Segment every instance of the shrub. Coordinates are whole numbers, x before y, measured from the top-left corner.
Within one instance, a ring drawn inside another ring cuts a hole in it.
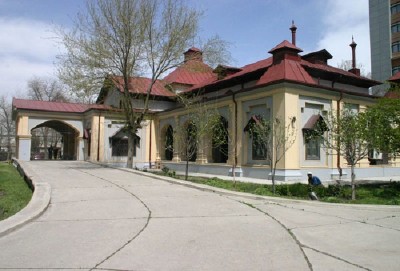
[[[164,166],[163,168],[162,166],[162,172],[166,175],[169,173],[170,169],[168,167]]]
[[[308,195],[310,188],[308,184],[295,183],[295,184],[290,185],[290,187],[289,189],[292,196],[297,197],[303,197],[308,198]]]

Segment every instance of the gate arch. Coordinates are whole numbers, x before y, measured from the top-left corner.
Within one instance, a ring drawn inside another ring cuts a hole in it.
[[[37,125],[30,130],[32,135],[32,139],[34,138],[33,131],[42,128],[49,128],[57,132],[60,136],[59,141],[60,147],[57,146],[58,140],[56,142],[52,141],[48,144],[49,142],[44,141],[41,146],[41,149],[45,151],[43,156],[49,159],[76,160],[78,159],[78,138],[80,134],[80,131],[67,122],[58,120],[47,120]],[[35,148],[37,147],[32,141],[31,148],[31,159],[35,159]]]

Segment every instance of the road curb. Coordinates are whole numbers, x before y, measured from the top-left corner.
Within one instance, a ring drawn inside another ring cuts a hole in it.
[[[201,184],[193,183],[186,181],[179,180],[171,177],[163,176],[154,174],[150,172],[146,172],[138,170],[133,169],[113,167],[113,168],[140,175],[164,181],[181,185],[187,187],[210,192],[217,193],[221,195],[232,196],[238,196],[244,198],[256,200],[264,200],[268,202],[285,204],[290,203],[300,203],[312,205],[335,206],[339,206],[347,208],[356,209],[400,209],[400,206],[394,205],[383,205],[361,204],[354,204],[332,203],[316,201],[308,200],[293,199],[278,197],[274,197],[258,195],[251,194],[243,192],[239,192],[227,190],[221,188],[213,187]]]
[[[24,163],[20,161],[14,159],[13,164],[18,170],[28,184],[28,185],[32,186],[33,190],[32,198],[26,207],[14,215],[4,220],[0,221],[0,237],[4,236],[13,231],[19,228],[33,220],[42,215],[49,205],[51,198],[51,186],[47,183],[41,181],[39,177],[35,175],[33,171]]]

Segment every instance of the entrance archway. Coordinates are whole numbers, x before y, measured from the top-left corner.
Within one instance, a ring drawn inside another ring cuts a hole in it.
[[[55,120],[49,120],[38,125],[31,130],[32,137],[31,152],[31,160],[36,159],[52,159],[73,160],[77,160],[77,138],[79,135],[79,131],[64,122]]]

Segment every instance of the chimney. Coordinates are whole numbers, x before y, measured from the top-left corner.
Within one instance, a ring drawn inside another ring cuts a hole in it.
[[[352,49],[352,68],[348,71],[356,75],[360,76],[360,69],[357,69],[356,66],[356,48],[357,44],[354,42],[354,38],[352,35],[352,43],[349,45]]]
[[[296,33],[297,27],[295,25],[293,19],[292,21],[292,25],[289,29],[291,30],[292,34],[292,44],[295,45],[296,45]]]
[[[184,62],[191,61],[189,60],[194,60],[198,61],[203,62],[203,58],[202,56],[203,52],[199,49],[194,47],[189,48],[184,54]]]

